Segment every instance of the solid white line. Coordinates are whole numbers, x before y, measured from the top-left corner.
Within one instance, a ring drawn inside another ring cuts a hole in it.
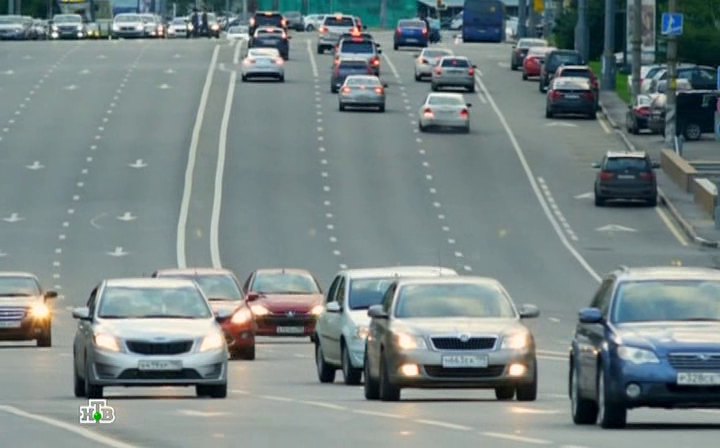
[[[400,81],[401,77],[395,66],[390,59],[386,53],[383,53],[383,56],[391,70],[394,76]]]
[[[306,40],[307,46],[307,51],[309,55],[313,73],[313,75],[316,79],[319,75],[317,64],[315,58],[315,56],[312,50],[312,44],[310,39]]]
[[[540,205],[562,243],[585,270],[599,283],[601,278],[585,259],[568,240],[559,224],[549,208],[545,198],[539,188],[534,175],[525,156],[523,151],[518,142],[504,115],[497,105],[493,98],[480,78],[475,77],[490,104],[496,114],[501,122],[513,146],[519,160],[524,170],[531,187],[533,190]]]
[[[233,64],[238,64],[239,62],[240,51],[242,47],[244,40],[240,39],[235,46],[234,50],[233,59]]]
[[[193,176],[201,128],[212,82],[220,46],[216,44],[209,66],[198,109],[191,139],[184,182],[184,186],[177,229],[176,252],[178,268],[187,268],[185,249],[186,247],[186,232],[189,210],[189,204],[192,192]]]
[[[677,228],[667,215],[663,209],[656,207],[655,210],[658,215],[670,231],[675,237],[681,245],[686,246],[689,244],[687,240],[680,230]]]
[[[0,410],[13,415],[41,422],[78,435],[82,437],[103,445],[115,448],[135,448],[135,445],[129,444],[107,436],[96,433],[88,429],[71,424],[58,420],[40,415],[28,413],[12,406],[0,405]]]
[[[267,395],[260,395],[260,398],[276,401],[289,402],[295,402],[296,400],[289,398],[277,396]]]
[[[465,431],[470,431],[474,429],[467,426],[448,423],[440,421],[430,420],[418,419],[414,422],[430,425],[451,429]]]
[[[521,442],[532,444],[545,445],[549,445],[553,443],[546,440],[534,438],[519,436],[512,434],[499,433],[491,432],[481,432],[480,434],[485,436],[490,437]]]
[[[227,137],[234,93],[236,82],[237,74],[234,70],[230,75],[224,110],[221,123],[218,147],[218,155],[215,178],[213,205],[211,214],[210,235],[210,248],[212,264],[214,268],[221,268],[222,264],[220,255],[219,242],[219,226],[222,203],[223,183],[223,178],[227,149]]]
[[[476,95],[480,100],[483,104],[487,104],[488,103],[484,96],[478,91],[477,90]],[[479,91],[479,87],[478,85],[478,89]]]
[[[567,362],[567,358],[562,358],[557,356],[549,355],[551,356],[539,354],[535,356],[539,359],[551,361],[566,362]]]
[[[309,401],[301,400],[298,402],[305,404],[330,409],[343,411],[348,409],[346,407],[329,403],[320,402],[314,401]]]
[[[600,125],[605,133],[610,134],[612,131],[608,125],[608,124],[605,123],[605,119],[600,117],[599,116],[597,120]]]
[[[353,410],[352,412],[359,414],[390,418],[401,419],[406,419],[406,417],[401,415],[394,414],[377,411],[363,410]]]

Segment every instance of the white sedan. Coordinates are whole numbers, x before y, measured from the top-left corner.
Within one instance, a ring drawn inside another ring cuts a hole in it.
[[[469,110],[472,105],[466,102],[462,94],[458,93],[430,93],[421,107],[419,111],[419,119],[418,123],[420,132],[424,132],[434,128],[449,128],[458,129],[464,133],[469,133],[470,129],[470,117]]]
[[[284,82],[285,75],[284,66],[285,62],[277,49],[271,48],[251,48],[242,62],[241,73],[241,78],[243,82],[247,81],[252,78],[270,78],[278,80],[280,82]]]
[[[249,33],[249,27],[245,25],[238,25],[228,28],[226,34],[226,38],[229,40],[242,40],[249,41],[250,38]]]

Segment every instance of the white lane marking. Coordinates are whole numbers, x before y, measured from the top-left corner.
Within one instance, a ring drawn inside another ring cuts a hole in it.
[[[118,219],[118,220],[126,222],[133,221],[138,218],[135,216],[133,216],[131,212],[126,212],[122,215],[115,218]]]
[[[509,408],[511,413],[522,414],[547,415],[550,415],[563,413],[566,412],[561,410],[547,409],[532,408],[526,407],[516,406],[513,406]]]
[[[18,213],[14,212],[8,217],[4,218],[3,217],[3,221],[10,223],[14,223],[19,222],[25,220]]]
[[[548,204],[549,203],[553,213],[557,217],[558,221],[562,224],[564,230],[573,241],[578,241],[579,239],[575,233],[570,226],[565,217],[557,205],[556,202],[545,181],[541,176],[537,180],[543,193],[546,196]]]
[[[313,74],[313,75],[316,79],[319,75],[317,64],[316,62],[314,53],[312,51],[312,47],[311,40],[309,39],[307,40],[306,41],[307,47],[307,51],[309,55]]]
[[[230,73],[230,79],[227,91],[225,105],[220,128],[220,133],[218,147],[218,154],[215,179],[213,205],[212,206],[210,229],[210,242],[211,260],[214,268],[221,268],[222,264],[220,255],[219,242],[219,230],[221,209],[222,205],[223,179],[227,148],[227,137],[237,75],[235,71]]]
[[[596,231],[603,232],[631,232],[629,233],[637,232],[637,229],[615,224],[607,224],[609,225],[602,226],[595,229]]]
[[[230,392],[234,393],[247,395],[250,394],[249,392],[244,390],[238,389],[231,389]]]
[[[113,448],[136,448],[136,446],[105,435],[77,426],[77,424],[71,424],[48,417],[36,414],[32,414],[15,407],[6,405],[0,405],[0,411],[24,418],[37,421],[75,434],[92,441]]]
[[[383,53],[383,56],[391,70],[394,76],[400,81],[401,77],[395,66],[392,62],[387,54],[388,53]],[[403,86],[402,88],[401,86],[401,90],[404,90]]]
[[[240,51],[242,47],[244,40],[240,39],[242,40],[238,40],[237,44],[235,46],[233,56],[233,64],[237,65],[239,62]]]
[[[277,396],[267,395],[260,395],[259,397],[264,399],[276,401],[287,402],[295,402],[296,400],[290,398]]]
[[[187,268],[185,248],[186,250],[186,232],[189,210],[189,205],[192,192],[193,174],[196,161],[200,133],[211,86],[219,52],[220,46],[216,44],[209,66],[198,109],[191,139],[184,182],[184,186],[179,217],[178,222],[176,240],[176,253],[178,268]]]
[[[509,440],[531,444],[542,445],[549,445],[553,443],[543,439],[519,436],[512,434],[501,433],[491,432],[481,432],[480,434],[487,437]]]
[[[612,131],[608,125],[603,117],[598,117],[597,121],[600,125],[605,133],[608,134],[612,133]]]
[[[480,87],[503,126],[511,142],[519,160],[524,170],[529,183],[535,194],[540,205],[562,243],[589,275],[599,283],[602,279],[566,237],[560,225],[553,215],[543,195],[536,182],[533,172],[528,163],[524,153],[517,140],[504,115],[480,78],[475,77]]]
[[[552,317],[550,317],[547,319],[551,322],[557,323],[560,322],[560,319]]]
[[[118,246],[111,252],[107,252],[108,255],[115,257],[122,257],[128,255],[128,252],[124,251],[123,247],[119,246]]]
[[[210,412],[191,410],[187,410],[179,410],[178,413],[184,415],[200,417],[206,417],[206,418],[226,415],[230,414],[226,412]]]
[[[477,87],[476,95],[480,101],[484,104],[487,104],[488,102],[484,96],[481,92],[481,87],[480,89],[479,84],[476,83],[476,89]]]
[[[467,426],[454,424],[435,420],[416,419],[415,422],[423,424],[441,427],[448,429],[458,430],[463,431],[471,431],[474,429]]]
[[[671,220],[667,215],[665,211],[659,207],[655,207],[655,211],[666,226],[678,241],[682,245],[687,247],[689,243],[683,234]]]
[[[334,410],[344,411],[348,409],[347,407],[342,406],[329,403],[313,401],[311,401],[300,400],[297,402],[313,406],[321,407]]]
[[[399,415],[383,412],[378,411],[362,410],[353,410],[352,412],[357,414],[374,416],[388,418],[402,419],[406,419],[406,417],[401,415]]]

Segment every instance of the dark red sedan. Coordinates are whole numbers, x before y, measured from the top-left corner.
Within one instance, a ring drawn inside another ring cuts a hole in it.
[[[527,80],[531,77],[539,77],[541,73],[542,64],[547,53],[557,48],[553,47],[533,47],[529,49],[527,54],[523,60],[522,71],[522,79]]]
[[[232,315],[219,323],[225,334],[231,358],[237,358],[251,360],[255,359],[255,325],[251,309],[244,300],[239,282],[234,274],[230,270],[209,268],[165,269],[156,271],[152,276],[158,278],[181,278],[194,280],[206,296],[213,311],[216,315],[223,310]]]
[[[259,269],[250,275],[244,285],[245,297],[252,310],[257,327],[256,334],[266,336],[296,336],[301,337],[314,335],[317,318],[324,310],[324,299],[322,291],[315,277],[309,271],[297,269]]]

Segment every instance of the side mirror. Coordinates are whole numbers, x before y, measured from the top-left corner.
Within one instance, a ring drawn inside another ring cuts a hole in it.
[[[596,308],[583,308],[579,313],[579,322],[585,324],[594,324],[601,323],[603,319],[602,313],[600,309]]]
[[[472,68],[476,68],[475,69],[478,67],[476,66],[478,65],[474,64],[473,63]]]
[[[472,108],[472,103],[466,103],[466,107],[468,108]]]
[[[601,164],[596,162],[591,164],[592,168],[599,169],[601,168]]]
[[[413,56],[413,58],[419,58],[421,55],[421,53],[415,53],[411,56]]]
[[[58,297],[58,293],[56,291],[52,291],[46,291],[44,295],[45,300],[50,299],[55,299]]]
[[[340,303],[333,301],[335,302],[329,302],[326,306],[325,308],[327,312],[332,313],[337,313],[342,311],[342,307],[338,304]]]
[[[378,48],[377,50],[376,50],[378,54],[382,54],[382,50]]]
[[[388,84],[387,82],[383,82],[382,84],[384,88],[388,88]]]
[[[91,321],[90,315],[89,308],[85,307],[80,307],[72,310],[72,317],[76,319],[89,321],[90,319]]]
[[[246,301],[251,302],[259,299],[260,295],[258,293],[254,292],[248,292],[246,296]]]
[[[536,318],[540,316],[540,311],[537,306],[530,304],[526,304],[521,306],[519,310],[519,314],[521,319],[532,318]]]
[[[367,313],[370,318],[382,319],[386,319],[390,316],[386,313],[383,308],[382,305],[373,305],[368,309],[368,313]]]
[[[657,169],[661,168],[661,164],[660,163],[655,161],[654,163],[653,161],[651,165],[653,169]]]
[[[221,323],[225,321],[230,318],[233,314],[232,310],[226,309],[222,309],[217,311],[215,318],[218,323]]]

